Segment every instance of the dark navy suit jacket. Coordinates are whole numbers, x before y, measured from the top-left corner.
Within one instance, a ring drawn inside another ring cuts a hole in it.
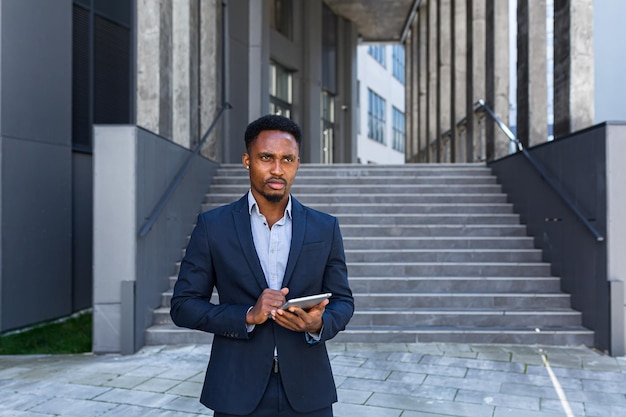
[[[264,393],[271,374],[274,348],[278,351],[281,377],[288,400],[296,411],[304,413],[329,406],[337,400],[335,387],[325,343],[346,327],[354,311],[353,297],[349,287],[342,238],[337,219],[304,206],[292,197],[292,242],[282,286],[290,289],[287,299],[327,292],[333,293],[323,315],[323,329],[319,343],[310,344],[303,333],[290,331],[269,320],[248,334],[245,319],[248,309],[255,304],[263,289],[268,287],[254,246],[249,217],[247,194],[240,201],[200,214],[183,259],[171,303],[171,315],[174,323],[180,326],[214,333],[214,341],[200,401],[211,409],[228,414],[243,415],[253,412]],[[219,293],[219,305],[209,303],[214,286]]]

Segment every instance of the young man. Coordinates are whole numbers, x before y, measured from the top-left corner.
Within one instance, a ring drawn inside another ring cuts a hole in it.
[[[302,133],[298,125],[283,116],[267,115],[249,124],[245,134],[246,153],[242,157],[243,166],[249,171],[250,191],[237,202],[200,214],[183,259],[171,304],[171,317],[177,325],[213,333],[214,341],[200,402],[214,410],[214,416],[297,417],[332,417],[332,404],[338,400],[325,343],[345,327],[354,311],[353,297],[349,287],[342,239],[337,219],[302,205],[289,194],[300,163],[299,152]],[[306,310],[297,307],[280,308],[288,299],[321,293],[332,293],[332,297]],[[220,303],[216,305],[209,302],[214,286],[218,291]]]

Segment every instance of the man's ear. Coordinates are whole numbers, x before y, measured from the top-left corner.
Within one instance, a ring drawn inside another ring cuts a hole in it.
[[[242,163],[246,169],[249,169],[250,159],[248,154],[247,153],[243,153],[242,158]]]

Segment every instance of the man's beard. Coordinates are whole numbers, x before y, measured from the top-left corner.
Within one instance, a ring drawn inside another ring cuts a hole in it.
[[[268,202],[273,203],[278,203],[283,199],[284,195],[285,194],[272,194],[262,193],[262,195]]]

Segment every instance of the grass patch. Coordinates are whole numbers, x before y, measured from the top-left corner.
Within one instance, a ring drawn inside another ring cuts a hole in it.
[[[65,354],[91,352],[92,346],[92,312],[87,312],[72,316],[67,319],[46,323],[23,331],[10,333],[0,337],[0,355],[21,354]]]

